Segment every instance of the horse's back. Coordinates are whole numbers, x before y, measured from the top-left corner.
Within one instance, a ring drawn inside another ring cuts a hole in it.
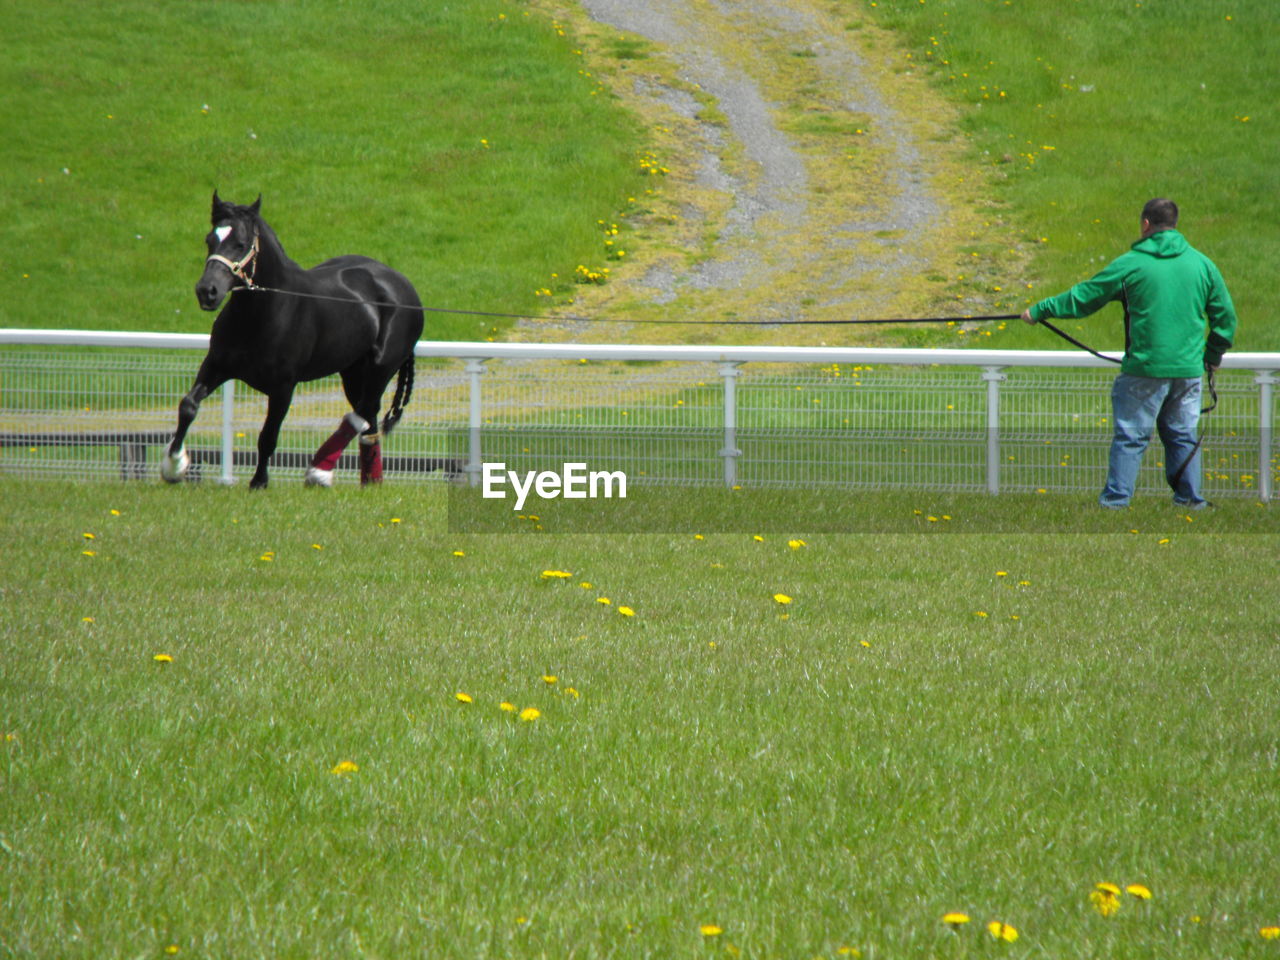
[[[355,309],[368,310],[377,317],[379,330],[376,338],[380,353],[387,350],[397,354],[411,349],[422,333],[423,317],[421,302],[412,283],[401,273],[381,262],[365,256],[346,255],[328,259],[307,272],[340,297],[349,298],[361,304]]]
[[[316,279],[341,286],[358,295],[358,299],[376,301],[413,309],[420,314],[421,303],[413,284],[402,274],[386,264],[368,257],[356,255],[344,255],[327,260],[308,271]]]

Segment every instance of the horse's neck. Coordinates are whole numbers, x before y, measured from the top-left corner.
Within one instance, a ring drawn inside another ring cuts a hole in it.
[[[287,287],[297,282],[305,271],[285,253],[284,249],[273,229],[265,221],[259,220],[257,226],[260,240],[259,265],[255,283],[266,286]]]

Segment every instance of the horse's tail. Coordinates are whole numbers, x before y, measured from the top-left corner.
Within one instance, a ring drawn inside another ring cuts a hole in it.
[[[395,393],[391,404],[383,420],[381,431],[384,436],[390,433],[400,420],[410,400],[413,388],[415,359],[412,352],[399,369]]]

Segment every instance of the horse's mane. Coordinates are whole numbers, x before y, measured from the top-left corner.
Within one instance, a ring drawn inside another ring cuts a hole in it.
[[[262,248],[283,266],[291,266],[297,269],[302,269],[286,252],[274,229],[263,218],[259,212],[255,212],[251,207],[237,207],[235,212],[245,214],[251,219],[259,235]]]

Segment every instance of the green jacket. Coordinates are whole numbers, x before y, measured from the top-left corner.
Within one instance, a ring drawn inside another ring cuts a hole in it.
[[[1125,351],[1121,368],[1124,373],[1150,377],[1200,377],[1206,363],[1217,366],[1233,342],[1238,317],[1218,268],[1206,257],[1194,249],[1178,231],[1166,228],[1134,243],[1130,251],[1115,259],[1098,274],[1063,293],[1037,302],[1030,310],[1031,319],[1086,317],[1113,301],[1120,301],[1125,310]]]

